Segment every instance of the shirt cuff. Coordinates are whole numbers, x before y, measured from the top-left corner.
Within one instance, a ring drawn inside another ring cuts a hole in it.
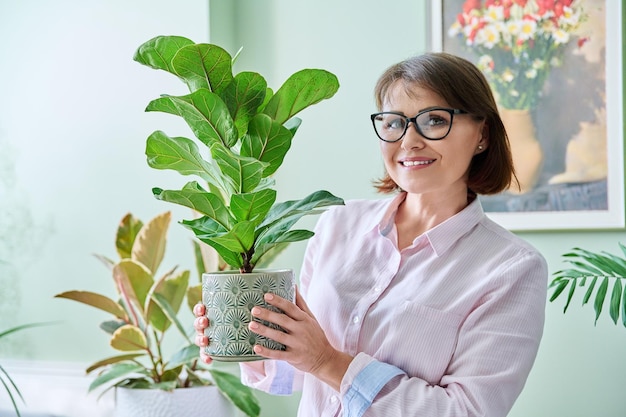
[[[404,374],[402,370],[392,365],[377,361],[373,358],[360,352],[353,360],[342,382],[341,390],[343,395],[342,402],[345,417],[361,417],[371,405],[375,398],[381,390],[393,377]]]
[[[271,384],[269,391],[270,394],[279,395],[290,395],[293,393],[294,379],[294,369],[291,365],[286,362],[282,361],[275,361],[276,370],[275,371],[275,376]]]
[[[241,380],[243,384],[267,393],[277,395],[289,395],[293,393],[294,389],[294,382],[298,382],[295,376],[295,369],[287,363],[282,361],[266,360],[255,362],[240,362]]]

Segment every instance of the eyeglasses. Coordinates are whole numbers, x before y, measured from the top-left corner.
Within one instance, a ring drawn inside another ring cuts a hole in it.
[[[371,119],[377,135],[380,139],[386,142],[396,142],[403,138],[411,121],[413,122],[420,135],[429,140],[440,140],[445,138],[450,132],[455,114],[466,114],[467,112],[463,110],[437,107],[433,107],[422,111],[412,118],[397,112],[383,112],[372,114]]]

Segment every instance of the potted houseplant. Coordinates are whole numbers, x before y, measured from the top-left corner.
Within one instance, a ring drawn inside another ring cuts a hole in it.
[[[121,221],[118,227],[115,242],[119,259],[115,261],[104,256],[95,255],[110,269],[116,291],[115,298],[89,291],[69,291],[58,294],[54,297],[73,300],[94,307],[112,315],[112,319],[101,323],[100,328],[111,335],[110,345],[121,354],[99,360],[87,368],[87,373],[99,371],[88,391],[101,387],[107,389],[116,387],[116,412],[118,417],[147,415],[156,415],[149,407],[157,405],[162,413],[169,401],[155,398],[165,396],[168,400],[180,396],[185,397],[181,403],[172,407],[175,412],[183,412],[189,405],[193,411],[205,401],[212,401],[210,407],[215,410],[224,409],[224,415],[230,415],[232,406],[218,394],[218,390],[248,416],[258,416],[260,409],[257,401],[250,389],[242,385],[236,376],[203,365],[198,359],[199,349],[191,340],[188,333],[193,333],[192,329],[186,330],[177,317],[186,295],[190,306],[197,302],[189,289],[190,271],[174,268],[159,272],[166,248],[166,238],[171,219],[171,212],[165,212],[144,223],[129,212]],[[182,348],[170,355],[166,355],[165,337],[172,328],[178,330],[184,342]],[[202,392],[194,400],[188,399],[194,389]],[[197,415],[192,412],[184,415]]]
[[[577,247],[562,255],[571,267],[554,272],[554,277],[550,284],[552,291],[550,302],[554,301],[562,295],[565,295],[566,300],[564,308],[564,314],[568,309],[577,289],[584,290],[581,303],[585,305],[593,300],[596,324],[602,312],[606,297],[610,297],[608,315],[616,325],[621,318],[621,322],[626,328],[626,246],[619,243],[623,256],[619,256],[605,252],[593,252]]]
[[[237,360],[258,359],[251,351],[255,343],[272,343],[266,339],[261,340],[247,330],[251,305],[265,305],[261,292],[273,291],[288,298],[294,295],[292,270],[254,270],[266,256],[290,243],[305,240],[313,235],[312,231],[291,229],[300,218],[308,214],[316,214],[331,205],[343,204],[343,200],[326,191],[317,191],[301,199],[277,203],[273,175],[281,165],[301,122],[296,114],[308,107],[334,95],[339,87],[338,78],[323,69],[304,69],[293,74],[274,92],[260,74],[252,72],[233,73],[233,57],[221,47],[211,44],[198,44],[184,37],[159,35],[140,46],[133,57],[138,63],[173,74],[186,84],[190,93],[183,96],[162,95],[148,104],[146,111],[168,113],[183,118],[195,136],[194,140],[183,137],[173,137],[157,130],[147,138],[146,153],[149,166],[156,169],[169,169],[197,178],[174,190],[152,189],[157,199],[191,208],[199,216],[182,222],[198,239],[214,249],[231,269],[217,274],[206,274],[203,293],[210,323],[208,333],[211,343],[207,352],[216,359]],[[219,304],[219,311],[212,312],[212,304]],[[218,340],[224,349],[212,350],[218,348]]]

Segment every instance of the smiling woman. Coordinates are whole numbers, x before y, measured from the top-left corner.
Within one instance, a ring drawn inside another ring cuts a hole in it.
[[[277,350],[257,342],[253,351],[268,361],[241,363],[242,379],[246,384],[273,394],[286,394],[302,389],[298,417],[342,415],[346,417],[405,415],[453,416],[470,415],[506,416],[523,387],[534,362],[543,332],[547,271],[546,261],[535,248],[487,218],[476,195],[502,192],[514,179],[512,160],[504,128],[488,84],[477,68],[467,60],[445,53],[424,53],[391,66],[381,76],[374,90],[380,112],[371,116],[387,173],[378,184],[379,191],[394,194],[384,199],[348,201],[323,213],[308,244],[294,303],[274,291],[265,294],[266,307],[254,306],[249,331],[274,340],[286,347]],[[212,324],[204,316],[204,306],[195,308],[198,346],[213,344],[204,329]]]

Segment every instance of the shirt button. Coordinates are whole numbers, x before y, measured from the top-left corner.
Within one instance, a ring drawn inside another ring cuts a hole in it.
[[[358,324],[360,320],[359,316],[355,316],[352,320],[354,324]]]
[[[381,292],[381,287],[378,286],[374,288],[374,292],[377,293]]]
[[[337,403],[338,399],[336,395],[335,397],[334,395],[330,397],[330,402],[334,404],[335,403]]]

